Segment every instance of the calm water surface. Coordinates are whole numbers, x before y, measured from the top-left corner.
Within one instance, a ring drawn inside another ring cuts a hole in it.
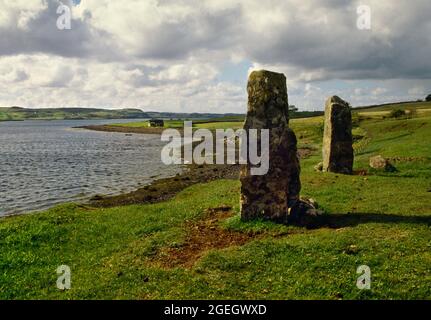
[[[181,166],[165,166],[160,159],[160,151],[164,144],[158,135],[136,134],[127,137],[124,133],[112,133],[91,131],[83,129],[75,129],[71,127],[93,124],[117,123],[137,120],[61,120],[59,121],[32,121],[0,122],[0,215],[19,213],[48,208],[58,203],[84,200],[96,194],[115,194],[131,191],[156,179],[171,176],[181,171]]]

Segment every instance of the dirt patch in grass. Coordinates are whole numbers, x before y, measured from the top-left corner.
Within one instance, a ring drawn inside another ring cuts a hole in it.
[[[366,169],[357,169],[359,170],[354,170],[353,173],[353,175],[363,176],[367,176],[368,174],[368,170]]]
[[[316,149],[309,147],[301,147],[303,148],[298,148],[298,154],[300,158],[301,159],[305,159],[316,153]]]
[[[426,161],[429,159],[426,157],[402,157],[398,156],[396,157],[389,157],[385,158],[389,161],[394,162],[414,162],[419,161],[417,162]]]
[[[187,236],[184,243],[175,248],[171,247],[162,249],[153,261],[165,268],[184,267],[189,268],[193,266],[197,260],[203,256],[208,250],[215,249],[221,249],[233,246],[239,246],[243,245],[252,239],[256,239],[256,235],[223,229],[219,226],[219,222],[234,215],[230,207],[226,206],[208,209],[202,220],[190,222],[186,223]]]

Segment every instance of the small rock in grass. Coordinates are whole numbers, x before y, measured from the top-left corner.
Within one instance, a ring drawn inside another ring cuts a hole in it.
[[[350,255],[354,255],[358,253],[359,251],[358,247],[355,245],[349,245],[344,251],[344,253]]]
[[[378,169],[384,170],[388,172],[392,172],[396,171],[396,168],[386,159],[380,155],[376,155],[378,156],[371,157],[369,161],[369,164],[371,168],[380,170]]]
[[[323,169],[323,162],[319,162],[315,167],[314,165],[314,170],[317,171],[321,172]]]
[[[89,199],[92,201],[96,201],[103,200],[104,198],[104,196],[100,195],[96,195],[91,198]]]
[[[287,224],[292,224],[300,226],[304,226],[308,228],[314,228],[319,226],[321,218],[323,211],[317,209],[318,205],[313,199],[308,199],[302,198],[297,201],[291,206],[287,220]]]
[[[310,198],[306,199],[302,198],[303,201],[308,201],[313,207],[318,208],[318,205],[316,201],[312,198]]]
[[[229,211],[233,208],[232,207],[227,205],[222,205],[222,206],[215,208],[218,209],[220,211],[225,211],[223,212]]]

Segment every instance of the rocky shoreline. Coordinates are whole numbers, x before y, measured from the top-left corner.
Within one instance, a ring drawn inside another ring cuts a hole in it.
[[[110,132],[127,133],[151,134],[161,134],[165,128],[157,127],[128,127],[112,125],[89,125],[87,126],[83,126],[75,127],[73,128],[80,129],[84,129],[96,131]]]
[[[155,203],[168,200],[186,188],[194,184],[207,182],[219,179],[239,179],[240,165],[223,164],[223,165],[214,164],[208,165],[186,164],[183,172],[173,177],[160,179],[154,181],[148,185],[128,193],[112,196],[97,195],[92,197],[89,201],[90,205],[96,207],[110,207],[135,204]],[[107,125],[91,125],[77,128],[99,131],[124,133],[129,134],[133,133],[140,134],[160,134],[165,128],[149,128],[142,127],[138,128]],[[313,152],[309,149],[297,149],[301,159],[307,157]]]
[[[184,189],[194,184],[207,182],[219,179],[239,179],[239,165],[200,165],[192,164],[186,166],[185,171],[173,177],[156,180],[150,184],[132,192],[113,196],[102,196],[98,195],[91,198],[89,204],[95,207],[110,207],[134,204],[154,203],[168,200]]]
[[[112,196],[96,195],[90,199],[89,204],[96,207],[109,207],[134,204],[154,203],[168,200],[184,189],[196,183],[203,183],[219,179],[239,179],[240,165],[205,165],[189,164],[183,166],[185,167],[183,172],[173,177],[160,179],[154,181],[148,185],[128,193]],[[110,125],[90,125],[75,128],[98,131],[123,133],[128,134],[161,134],[165,128],[147,127],[126,127]],[[181,127],[178,131],[182,132]]]

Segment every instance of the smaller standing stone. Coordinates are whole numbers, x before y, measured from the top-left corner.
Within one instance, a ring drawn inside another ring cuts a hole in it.
[[[354,159],[352,143],[352,124],[351,109],[348,103],[337,96],[333,96],[328,99],[325,106],[325,119],[323,143],[323,171],[333,172],[338,173],[351,174],[353,170],[353,157]]]

